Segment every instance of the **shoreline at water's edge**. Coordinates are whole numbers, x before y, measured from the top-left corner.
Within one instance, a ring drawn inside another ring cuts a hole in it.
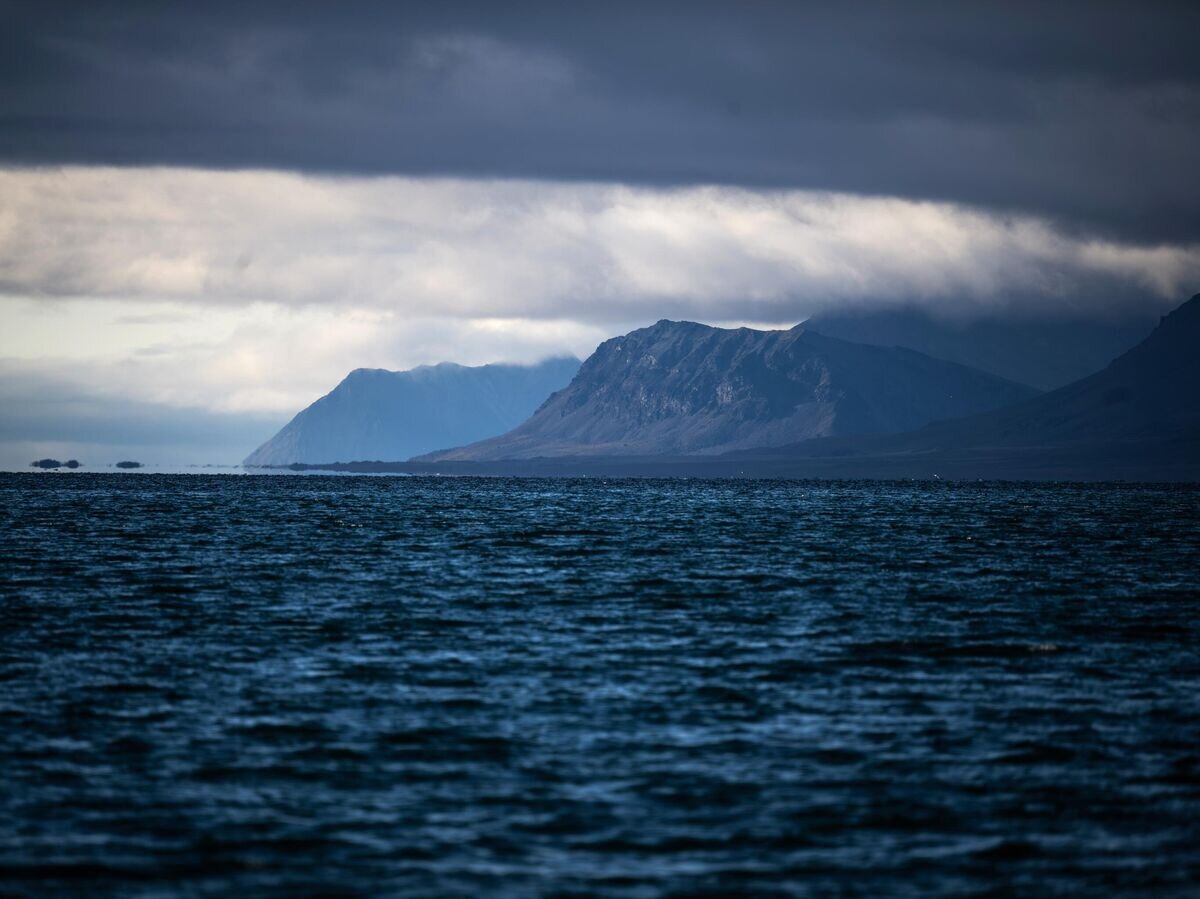
[[[1047,448],[1035,451],[991,450],[968,450],[853,457],[839,457],[734,459],[722,457],[584,457],[483,462],[394,462],[372,461],[297,464],[263,471],[322,472],[459,476],[546,477],[718,478],[832,480],[1076,481],[1083,482],[1125,481],[1153,483],[1200,482],[1200,453],[1186,454],[1157,445],[1132,444],[1116,446]]]
[[[1080,480],[1060,479],[908,477],[882,478],[858,477],[812,477],[777,475],[734,477],[648,474],[636,475],[614,474],[530,474],[459,472],[415,473],[385,470],[359,470],[350,464],[338,467],[307,467],[302,470],[277,469],[226,471],[195,471],[169,470],[133,472],[109,471],[72,472],[61,473],[69,481],[120,478],[133,474],[149,480],[189,476],[199,479],[286,479],[329,478],[333,479],[392,478],[417,482],[471,480],[485,481],[642,482],[647,484],[708,482],[788,484],[835,487],[853,485],[951,487],[1017,486],[1044,487],[1059,485],[1074,485],[1084,489],[1108,486],[1128,488],[1175,488],[1200,491],[1200,478],[1188,480]],[[2,469],[0,473],[0,481],[15,487],[27,483],[49,484],[56,479],[47,477],[47,473]]]

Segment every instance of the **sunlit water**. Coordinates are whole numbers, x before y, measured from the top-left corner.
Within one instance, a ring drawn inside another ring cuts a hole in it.
[[[0,895],[240,896],[403,895],[1195,895],[1200,865],[1200,489],[1187,487],[587,481],[130,475],[0,474]]]

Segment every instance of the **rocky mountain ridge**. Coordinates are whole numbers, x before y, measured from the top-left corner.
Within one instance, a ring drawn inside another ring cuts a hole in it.
[[[530,419],[507,434],[462,447],[429,454],[424,460],[485,460],[594,455],[712,454],[785,444],[818,437],[896,432],[916,428],[938,419],[965,415],[1030,398],[1037,390],[963,366],[902,348],[858,345],[797,327],[786,331],[717,328],[695,323],[665,321],[604,342],[582,366],[571,384],[551,397]]]

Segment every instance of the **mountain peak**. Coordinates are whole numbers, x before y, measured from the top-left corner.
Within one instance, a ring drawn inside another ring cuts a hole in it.
[[[1159,323],[1152,333],[1142,342],[1114,361],[1113,366],[1120,368],[1128,364],[1131,358],[1136,360],[1136,364],[1147,369],[1165,369],[1177,370],[1185,368],[1195,371],[1200,365],[1200,354],[1196,351],[1200,343],[1200,294],[1197,294],[1160,318]]]
[[[647,328],[638,329],[625,336],[631,336],[639,334],[676,331],[677,332],[685,332],[701,330],[710,331],[716,331],[723,330],[709,325],[687,320],[680,320],[660,319],[654,325]]]
[[[717,328],[692,322],[662,321],[606,342],[584,363],[571,385],[552,396],[532,418],[507,435],[458,449],[433,454],[428,458],[480,460],[572,455],[634,455],[715,453],[750,447],[777,445],[818,436],[896,431],[919,426],[935,419],[968,414],[1033,396],[1033,389],[907,350],[862,346],[805,332],[803,328],[780,331]]]
[[[1169,323],[1171,327],[1183,327],[1200,329],[1200,293],[1197,293],[1172,311],[1161,317],[1159,325],[1165,325]]]

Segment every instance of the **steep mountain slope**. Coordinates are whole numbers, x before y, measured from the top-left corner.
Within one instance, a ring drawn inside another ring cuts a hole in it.
[[[533,366],[499,365],[468,367],[447,363],[398,372],[362,369],[350,373],[331,393],[313,403],[242,463],[248,466],[276,466],[301,463],[371,460],[399,461],[447,445],[477,440],[504,432],[527,418],[553,392],[568,384],[581,365],[576,358],[557,358]]]
[[[923,310],[907,308],[822,313],[805,322],[805,329],[852,342],[884,346],[903,346],[938,358],[960,363],[1045,390],[1057,388],[1097,372],[1115,358],[1145,338],[1157,324],[1156,314],[1127,314],[1109,319],[1027,318],[986,317],[968,321],[942,320]]]
[[[936,419],[964,415],[1034,396],[1034,389],[909,350],[857,345],[797,328],[787,331],[726,330],[688,322],[662,322],[603,343],[583,365],[571,385],[550,398],[533,417],[508,434],[456,449],[428,455],[428,460],[485,460],[588,455],[714,454],[744,448],[778,445],[819,436],[891,432],[915,428]]]
[[[938,470],[972,477],[1063,476],[1188,479],[1200,476],[1200,297],[1199,293],[1163,319],[1149,337],[1093,375],[1030,400],[977,415],[936,423],[908,434],[819,440],[731,455],[729,461],[786,461],[794,467],[801,462],[843,476],[867,475],[885,471],[901,476]]]

